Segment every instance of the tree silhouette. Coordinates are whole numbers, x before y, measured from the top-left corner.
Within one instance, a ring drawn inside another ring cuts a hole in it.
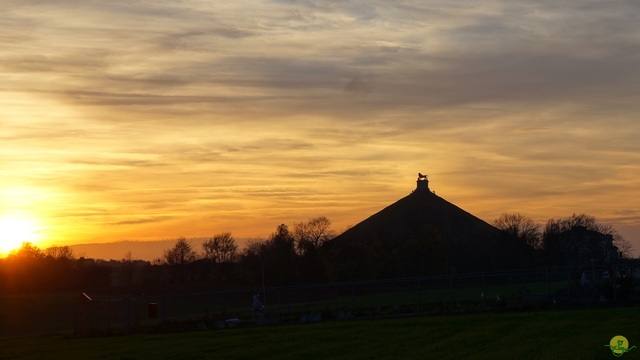
[[[233,237],[232,234],[227,232],[228,233],[222,233],[215,235],[210,239],[206,241],[202,244],[205,258],[210,260],[217,264],[233,262],[237,256],[237,246]]]
[[[307,281],[322,281],[325,277],[324,263],[320,254],[320,249],[325,242],[335,237],[335,233],[330,228],[331,222],[324,216],[314,218],[310,218],[307,222],[294,224],[293,234],[295,242],[295,249],[298,256],[296,258],[296,268],[301,279]]]
[[[274,284],[281,284],[291,282],[295,276],[295,252],[294,247],[295,239],[285,224],[280,224],[265,245],[263,249],[265,276],[268,280]]]
[[[163,257],[165,262],[169,265],[183,265],[191,263],[197,260],[197,255],[185,238],[179,238],[173,248],[165,250]]]
[[[264,256],[267,247],[267,243],[265,240],[253,239],[248,241],[245,247],[239,256],[239,275],[245,284],[256,285],[261,284],[263,263],[264,261]]]
[[[556,219],[549,219],[546,223],[542,237],[542,244],[548,259],[553,262],[559,263],[563,263],[559,241],[559,236],[564,232],[580,227],[606,235],[610,235],[613,240],[613,245],[617,247],[620,255],[623,257],[631,257],[632,245],[620,235],[611,225],[599,223],[595,217],[585,214],[574,214],[569,217]]]
[[[51,274],[47,270],[44,263],[45,255],[37,246],[29,242],[24,242],[20,248],[11,252],[6,259],[5,273],[6,279],[6,284],[9,292],[32,291],[36,291],[46,286],[50,285],[47,277]]]
[[[43,259],[45,255],[38,247],[33,244],[29,242],[24,242],[20,248],[11,252],[9,256],[11,259],[11,257],[19,259],[23,261],[33,261]]]
[[[494,220],[493,225],[498,228],[504,231],[513,239],[524,245],[528,246],[535,249],[542,247],[542,239],[539,225],[535,223],[533,219],[526,217],[519,213],[513,213],[511,214],[505,213]]]
[[[55,245],[46,249],[45,252],[46,256],[56,260],[69,261],[75,260],[76,257],[73,250],[68,246],[55,246]]]
[[[315,251],[326,241],[335,237],[335,233],[330,229],[331,223],[329,219],[323,215],[319,217],[313,218],[305,223],[298,223],[294,224],[294,229],[293,234],[296,246],[296,250],[299,255],[304,255]]]

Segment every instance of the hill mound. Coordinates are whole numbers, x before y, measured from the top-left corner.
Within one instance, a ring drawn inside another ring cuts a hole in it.
[[[427,177],[420,175],[415,191],[364,220],[326,244],[329,262],[341,268],[339,261],[344,265],[353,262],[353,258],[358,259],[363,266],[378,268],[384,263],[381,273],[373,274],[355,269],[342,269],[349,275],[345,277],[421,275],[437,273],[452,273],[487,270],[501,267],[503,235],[502,231],[431,192],[429,189]]]

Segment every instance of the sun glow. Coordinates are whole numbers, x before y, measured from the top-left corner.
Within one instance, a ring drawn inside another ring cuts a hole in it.
[[[0,256],[6,256],[12,251],[18,249],[25,242],[30,242],[35,244],[36,246],[41,237],[39,233],[39,227],[33,219],[24,216],[9,215],[0,217]]]

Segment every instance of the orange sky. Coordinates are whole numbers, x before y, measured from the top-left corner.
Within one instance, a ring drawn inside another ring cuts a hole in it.
[[[638,46],[640,3],[633,1],[598,2],[510,1],[360,1],[328,2],[306,1],[183,2],[62,0],[47,4],[40,1],[2,1],[0,68],[0,217],[19,216],[33,220],[39,246],[130,240],[149,240],[207,236],[230,231],[238,238],[266,237],[281,223],[293,224],[323,214],[331,219],[337,231],[358,222],[413,190],[417,171],[428,173],[437,194],[489,222],[504,212],[520,212],[543,224],[548,219],[586,213],[614,226],[640,250],[640,141],[640,54]]]

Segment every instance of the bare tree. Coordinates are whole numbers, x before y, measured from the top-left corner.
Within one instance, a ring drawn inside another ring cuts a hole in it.
[[[303,255],[311,251],[317,250],[324,242],[335,237],[335,233],[330,228],[331,223],[329,219],[323,215],[319,217],[313,218],[305,223],[298,223],[294,224],[294,228],[293,235],[295,240],[297,253]]]
[[[625,239],[624,239],[622,235],[618,233],[616,229],[612,226],[608,224],[600,224],[600,228],[599,232],[613,236],[613,245],[617,247],[621,257],[628,258],[632,258],[633,256],[632,252],[633,248],[631,243]]]
[[[622,237],[612,225],[599,223],[595,217],[585,214],[574,214],[569,217],[557,219],[549,219],[546,224],[544,231],[543,238],[546,247],[550,247],[552,245],[547,243],[562,232],[570,230],[573,228],[578,226],[607,235],[611,235],[613,238],[613,245],[615,245],[623,257],[632,257],[632,247],[631,243]]]
[[[205,258],[209,259],[218,264],[222,263],[233,262],[237,256],[237,246],[233,237],[232,234],[227,232],[228,233],[222,233],[215,235],[210,239],[206,241],[202,244],[204,251]]]
[[[37,246],[30,242],[23,242],[20,248],[12,251],[9,255],[9,257],[13,257],[17,258],[33,260],[40,260],[46,256]]]
[[[73,250],[68,246],[51,246],[45,250],[46,256],[50,257],[56,260],[75,260],[75,255]]]
[[[498,228],[504,231],[509,235],[522,243],[527,245],[532,248],[540,248],[542,245],[542,239],[539,225],[535,223],[533,219],[526,217],[519,213],[515,213],[509,214],[505,213],[494,220],[493,225]]]
[[[245,248],[242,251],[241,256],[245,257],[249,256],[249,257],[253,256],[254,257],[260,257],[266,247],[266,240],[260,239],[250,239],[246,244]]]
[[[185,238],[179,238],[173,248],[165,250],[164,255],[164,259],[167,264],[172,265],[181,265],[191,263],[197,260],[197,255]]]

